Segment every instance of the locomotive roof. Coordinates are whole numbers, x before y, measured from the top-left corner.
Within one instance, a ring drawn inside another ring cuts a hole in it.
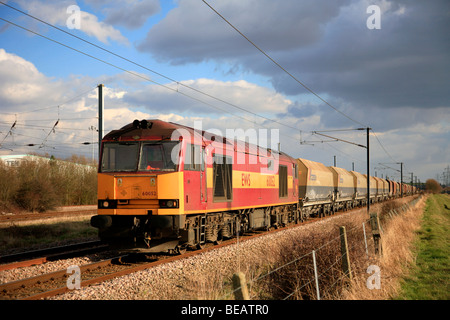
[[[219,135],[213,134],[203,130],[202,131],[186,126],[157,119],[141,120],[136,120],[128,124],[117,130],[113,130],[104,136],[103,141],[128,141],[151,140],[170,140],[174,132],[178,130],[181,133],[188,131],[193,142],[194,140],[194,133],[199,134],[202,138],[203,143],[207,144],[217,140],[232,147],[236,142],[243,143],[238,145],[240,147],[244,146],[245,150],[247,153],[254,149],[256,145],[246,142],[238,140],[231,140]],[[291,158],[293,162],[295,160],[285,153],[269,149],[271,148],[261,148],[273,153],[277,153],[281,156]]]

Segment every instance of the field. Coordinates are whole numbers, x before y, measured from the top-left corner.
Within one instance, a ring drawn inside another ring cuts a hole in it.
[[[416,257],[410,275],[404,278],[402,285],[401,293],[396,297],[397,299],[418,300],[450,300],[450,232],[449,228],[450,224],[450,195],[438,194],[440,195],[431,195],[428,199],[423,215],[421,228],[417,232],[414,251]]]

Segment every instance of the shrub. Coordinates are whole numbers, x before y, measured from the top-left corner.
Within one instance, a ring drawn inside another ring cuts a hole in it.
[[[436,180],[432,179],[428,179],[425,185],[426,191],[436,194],[441,192],[442,190],[442,188],[440,184]]]
[[[97,175],[95,167],[83,166],[64,161],[43,159],[30,159],[23,161],[16,167],[9,167],[0,162],[0,207],[4,209],[9,209],[15,206],[30,211],[37,211],[42,212],[56,207],[54,206],[95,204],[97,196]]]
[[[18,181],[15,177],[15,170],[11,170],[7,165],[0,161],[0,206],[8,208],[11,203],[13,198],[17,191],[19,186]]]

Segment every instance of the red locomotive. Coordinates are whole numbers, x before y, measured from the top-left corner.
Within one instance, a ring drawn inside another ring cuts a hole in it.
[[[180,125],[159,120],[137,121],[109,133],[102,139],[101,156],[98,177],[98,215],[91,218],[91,225],[98,228],[100,238],[108,242],[154,251],[171,250],[182,253],[187,247],[201,247],[207,242],[217,242],[245,231],[282,226],[299,220],[297,160],[283,153],[211,134]]]

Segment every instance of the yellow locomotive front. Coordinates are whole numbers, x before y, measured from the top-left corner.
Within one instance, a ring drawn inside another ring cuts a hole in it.
[[[181,216],[184,210],[182,198],[183,190],[183,172],[179,172],[178,156],[181,148],[181,141],[171,141],[170,134],[174,129],[165,127],[159,128],[160,123],[134,122],[133,124],[112,132],[105,136],[102,142],[101,157],[98,176],[98,215],[91,218],[91,225],[99,229],[99,237],[109,243],[129,247],[150,248],[151,239],[153,248],[159,239],[173,239],[177,242],[180,238],[180,230],[184,225]]]
[[[177,165],[171,161],[171,153],[179,142],[157,141],[121,142],[108,142],[103,145],[103,154],[100,171],[98,175],[98,201],[99,214],[118,215],[147,215],[149,210],[154,215],[180,214],[180,204],[179,197],[182,192],[182,173],[177,171]]]

